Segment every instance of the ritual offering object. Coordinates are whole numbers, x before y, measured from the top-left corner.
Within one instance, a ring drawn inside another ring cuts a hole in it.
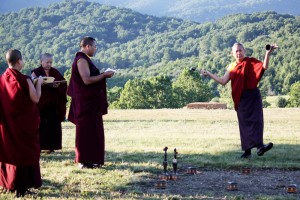
[[[53,83],[55,79],[54,77],[43,77],[43,84],[46,84]],[[32,80],[34,84],[36,84],[38,80],[38,77],[34,78]]]
[[[55,79],[54,77],[43,77],[43,83],[53,83]]]
[[[227,190],[232,191],[238,190],[237,183],[235,182],[229,181],[227,186]]]
[[[169,180],[170,178],[168,174],[160,174],[159,177],[160,180]]]
[[[246,174],[246,175],[250,174],[251,171],[249,167],[246,167],[242,168],[242,174]]]
[[[296,184],[292,184],[288,186],[287,191],[289,193],[297,193],[297,185]]]
[[[164,155],[163,167],[164,171],[163,174],[159,175],[159,179],[164,180],[169,180],[170,178],[168,173],[167,172],[167,167],[168,163],[167,162],[167,153],[168,147],[166,147],[162,150],[165,152]]]
[[[178,176],[175,174],[170,174],[168,178],[170,178],[167,180],[174,180],[174,181],[178,179]]]
[[[177,160],[177,155],[178,153],[175,147],[174,152],[174,156],[172,164],[173,164],[173,171],[176,176],[177,173],[177,163],[178,165]]]
[[[158,189],[165,189],[167,186],[167,181],[165,180],[159,180],[155,183],[155,187]]]
[[[197,173],[197,169],[194,167],[188,167],[186,173],[189,174],[196,174]]]
[[[163,169],[164,167],[164,174],[167,174],[167,164],[168,166],[167,159],[167,153],[168,147],[166,147],[163,149],[165,153],[164,154]]]
[[[174,157],[172,161],[173,171],[173,173],[169,174],[169,179],[167,180],[177,180],[177,156],[178,152],[176,151],[176,147],[174,150]]]
[[[266,50],[270,50],[271,49],[271,45],[269,44],[268,44],[265,46]]]

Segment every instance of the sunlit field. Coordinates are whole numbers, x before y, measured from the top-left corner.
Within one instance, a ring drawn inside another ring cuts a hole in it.
[[[239,158],[242,153],[240,142],[237,118],[235,110],[172,109],[150,110],[109,110],[109,114],[104,116],[104,120],[106,143],[106,165],[100,169],[79,169],[78,165],[74,163],[75,126],[68,122],[63,123],[63,149],[52,154],[41,153],[41,167],[43,186],[37,190],[33,190],[38,194],[25,196],[29,198],[46,199],[186,199],[192,199],[196,197],[174,197],[166,192],[143,193],[141,187],[149,187],[148,180],[156,176],[163,171],[162,165],[164,154],[163,148],[168,147],[168,153],[169,169],[171,170],[174,147],[178,152],[178,169],[188,166],[194,166],[198,168],[231,169],[247,165],[256,168],[269,168],[291,170],[300,170],[300,108],[287,108],[283,109],[273,108],[264,109],[265,126],[264,133],[264,142],[274,142],[274,148],[261,157],[257,157],[255,148],[252,152],[254,158],[250,161],[244,161]],[[13,194],[1,194],[1,199],[13,198]],[[207,196],[213,198],[207,190]],[[225,198],[234,199],[234,195]],[[273,199],[268,196],[263,199]]]

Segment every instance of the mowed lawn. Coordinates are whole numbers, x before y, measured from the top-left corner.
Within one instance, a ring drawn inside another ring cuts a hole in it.
[[[239,132],[236,112],[232,110],[171,109],[147,110],[109,110],[109,114],[104,116],[104,120],[106,144],[106,165],[100,169],[79,169],[74,160],[75,126],[68,122],[63,123],[63,149],[52,154],[41,153],[41,167],[43,186],[38,190],[36,195],[29,195],[28,198],[47,199],[160,199],[164,197],[159,194],[144,194],[140,188],[148,186],[147,180],[160,174],[163,170],[162,164],[164,156],[163,148],[168,146],[168,154],[169,170],[171,170],[174,147],[178,152],[178,166],[180,170],[187,166],[203,167],[217,169],[229,169],[247,165],[256,168],[300,169],[300,108],[269,108],[264,110],[265,125],[264,132],[264,142],[274,142],[274,148],[261,157],[257,157],[255,148],[253,152],[253,159],[249,161],[243,161],[238,158],[242,153],[240,143]],[[12,194],[1,194],[1,199],[12,198]],[[167,195],[172,197],[172,193]],[[184,197],[175,197],[179,199]]]

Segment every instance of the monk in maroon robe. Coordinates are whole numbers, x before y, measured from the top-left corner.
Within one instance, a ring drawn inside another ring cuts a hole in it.
[[[103,123],[102,115],[107,114],[107,107],[108,107],[106,91],[106,78],[109,78],[113,76],[114,72],[108,71],[101,74],[90,58],[96,53],[96,42],[94,38],[90,37],[85,37],[81,40],[80,45],[81,51],[76,53],[72,66],[71,76],[67,94],[72,97],[68,118],[70,121],[76,125],[76,132],[75,151],[76,157],[74,161],[80,163],[80,168],[93,168],[102,166],[104,163],[105,143]]]
[[[42,186],[39,161],[40,157],[39,136],[38,126],[39,124],[39,114],[36,105],[38,102],[41,95],[41,85],[44,79],[40,78],[37,81],[36,86],[34,86],[30,78],[20,73],[20,71],[24,65],[20,51],[11,49],[6,53],[6,59],[9,67],[6,70],[0,77],[0,108],[1,112],[0,129],[0,185],[6,189],[12,191],[16,191],[17,197],[24,195],[28,189],[32,187],[37,188]]]
[[[40,116],[40,124],[39,128],[40,136],[40,146],[41,150],[47,150],[48,153],[54,152],[54,150],[58,150],[62,148],[62,131],[61,122],[65,121],[66,108],[67,96],[66,98],[67,84],[64,78],[57,69],[52,67],[53,55],[46,53],[41,55],[41,66],[33,70],[31,75],[33,79],[40,76],[47,77],[54,77],[56,82],[52,83],[42,84],[42,94],[38,104],[37,105],[39,110]]]
[[[234,107],[237,112],[240,134],[242,150],[246,151],[242,154],[241,158],[251,158],[251,149],[256,147],[258,156],[262,156],[267,151],[273,147],[273,143],[263,144],[263,129],[264,125],[263,116],[263,108],[261,95],[257,86],[265,70],[267,70],[269,65],[269,58],[272,51],[278,46],[272,44],[271,48],[266,50],[264,61],[264,63],[254,58],[245,57],[245,49],[241,43],[235,43],[232,48],[232,54],[235,58],[235,62],[230,64],[227,71],[222,78],[219,77],[206,70],[200,70],[202,75],[209,76],[217,82],[225,86],[231,79],[232,95],[234,103]]]

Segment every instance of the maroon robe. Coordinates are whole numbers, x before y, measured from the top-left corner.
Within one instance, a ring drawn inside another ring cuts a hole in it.
[[[67,94],[72,97],[72,99],[68,117],[69,120],[76,125],[75,155],[76,154],[75,162],[90,164],[104,164],[104,159],[105,143],[103,123],[102,115],[106,114],[108,105],[106,91],[106,80],[104,79],[96,83],[88,85],[85,85],[79,73],[77,63],[79,59],[86,59],[89,65],[90,76],[95,76],[100,74],[99,71],[88,56],[82,52],[78,52],[75,57],[73,62],[70,82]]]
[[[235,110],[237,110],[242,93],[245,90],[251,89],[255,89],[257,86],[264,72],[263,63],[260,61],[254,58],[249,57],[245,57],[242,62],[236,65],[232,71],[230,71],[230,77],[232,89],[232,96],[234,103]]]
[[[3,75],[0,78],[0,108],[1,112],[0,131],[0,186],[10,190],[23,190],[32,187],[40,187],[42,183],[41,178],[39,161],[40,157],[39,136],[38,130],[39,120],[39,114],[35,103],[32,102],[29,95],[29,89],[27,81],[28,77],[22,74],[18,71],[10,68],[7,68]]]
[[[237,111],[242,149],[246,150],[250,149],[254,147],[261,147],[263,144],[263,130],[264,126],[262,100],[260,92],[257,86],[264,72],[263,63],[257,59],[253,58],[246,57],[242,62],[236,65],[234,69],[230,73],[230,77],[232,89],[232,97],[234,102],[235,110]]]
[[[56,150],[62,148],[62,131],[61,122],[65,120],[66,108],[67,96],[66,98],[67,84],[65,83],[60,83],[60,85],[56,88],[53,87],[53,84],[46,84],[42,85],[42,94],[38,104],[37,104],[40,114],[40,125],[39,129],[40,133],[40,146],[41,150]],[[57,69],[51,67],[49,71],[49,76],[55,78],[55,82],[56,81],[66,80],[64,78]],[[33,70],[33,71],[37,77],[42,76],[47,76],[42,66],[39,67]]]

